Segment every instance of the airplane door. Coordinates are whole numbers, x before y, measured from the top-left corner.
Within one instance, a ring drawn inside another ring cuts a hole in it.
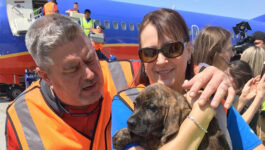
[[[191,42],[192,40],[192,43],[195,38],[199,33],[199,27],[196,25],[191,25]]]
[[[8,19],[11,30],[13,34],[13,35],[17,36],[24,35],[29,27],[31,23],[31,19],[30,17],[33,12],[32,4],[32,0],[25,0],[21,1],[17,0],[6,0],[7,10]]]

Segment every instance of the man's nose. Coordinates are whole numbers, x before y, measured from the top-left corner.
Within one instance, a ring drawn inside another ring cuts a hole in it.
[[[83,77],[84,79],[88,79],[89,80],[94,78],[95,74],[91,69],[91,68],[85,65],[84,64],[83,70],[84,68],[83,73]]]

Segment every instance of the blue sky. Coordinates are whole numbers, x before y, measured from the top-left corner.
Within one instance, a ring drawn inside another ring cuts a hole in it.
[[[151,6],[159,7],[174,8],[177,10],[182,10],[194,12],[210,14],[222,16],[223,16],[246,19],[251,19],[259,16],[265,14],[265,0],[112,0],[115,1],[136,4]]]

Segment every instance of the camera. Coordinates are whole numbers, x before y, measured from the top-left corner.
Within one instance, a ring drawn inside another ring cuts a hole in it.
[[[238,55],[244,53],[242,52],[248,48],[248,47],[253,46],[254,46],[254,43],[255,39],[251,36],[247,36],[247,37],[242,39],[238,42],[237,43],[237,44],[232,47],[232,49],[235,53],[235,55]]]
[[[232,47],[233,52],[234,50],[235,56],[230,59],[232,60],[239,60],[243,51],[249,47],[254,45],[254,41],[255,39],[251,36],[247,36],[246,38],[246,34],[248,30],[252,30],[248,23],[249,22],[245,22],[243,21],[239,23],[234,27],[233,28],[234,32],[237,36],[239,33],[240,37],[240,40],[237,44]]]

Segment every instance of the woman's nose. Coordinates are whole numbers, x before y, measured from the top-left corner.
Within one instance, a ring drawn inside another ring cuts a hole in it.
[[[159,51],[156,63],[159,64],[163,64],[167,62],[168,62],[167,57],[166,57],[160,52]]]

